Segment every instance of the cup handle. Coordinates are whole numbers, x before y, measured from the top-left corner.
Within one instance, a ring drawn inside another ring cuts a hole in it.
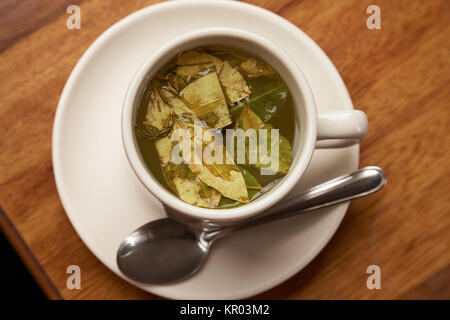
[[[342,111],[318,114],[317,131],[317,137],[316,148],[342,148],[357,144],[366,136],[368,129],[368,122],[366,114],[359,110],[349,110],[347,111]]]

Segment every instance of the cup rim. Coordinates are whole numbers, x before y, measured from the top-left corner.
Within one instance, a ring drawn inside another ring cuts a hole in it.
[[[272,207],[290,192],[304,173],[311,159],[315,145],[317,129],[317,115],[316,106],[311,89],[302,71],[287,53],[259,35],[243,30],[225,27],[216,27],[197,30],[183,34],[162,47],[148,58],[144,62],[135,73],[126,92],[123,104],[121,123],[122,140],[126,155],[133,170],[140,181],[163,205],[192,219],[215,222],[230,222],[248,218]],[[296,91],[292,91],[292,86],[298,90],[304,104],[306,119],[302,119],[302,123],[308,123],[303,133],[301,153],[292,163],[288,174],[276,185],[275,190],[269,190],[266,195],[240,207],[225,209],[211,209],[198,207],[184,202],[159,183],[149,172],[147,167],[140,157],[134,133],[135,102],[140,92],[141,85],[146,79],[153,66],[169,53],[173,55],[181,45],[196,40],[209,37],[234,37],[261,46],[280,62],[290,74],[294,82],[287,84],[293,96]]]

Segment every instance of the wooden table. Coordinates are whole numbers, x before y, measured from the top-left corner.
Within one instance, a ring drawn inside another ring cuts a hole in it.
[[[386,170],[388,185],[379,194],[352,202],[350,209],[334,238],[312,263],[290,280],[256,297],[266,299],[359,299],[450,298],[450,134],[450,0],[411,1],[407,0],[303,0],[251,0],[250,2],[277,13],[298,26],[320,45],[334,63],[344,79],[355,105],[367,113],[370,125],[369,134],[361,146],[361,166],[378,165]],[[96,37],[121,18],[156,1],[146,0],[125,1],[61,0],[3,0],[0,4],[0,136],[0,217],[1,227],[49,298],[80,299],[153,299],[157,297],[133,287],[109,271],[86,247],[75,232],[64,212],[56,191],[51,162],[51,135],[54,114],[61,91],[76,62]],[[66,7],[78,3],[82,11],[82,30],[76,31],[66,29]],[[81,290],[69,290],[66,286],[66,266],[78,264],[83,272]],[[376,3],[381,9],[381,30],[369,30],[366,26],[366,7]],[[381,290],[369,290],[366,286],[366,267],[373,264],[381,267]]]

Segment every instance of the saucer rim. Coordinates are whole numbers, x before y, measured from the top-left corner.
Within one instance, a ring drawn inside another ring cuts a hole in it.
[[[131,14],[114,24],[99,36],[84,53],[75,66],[65,85],[58,103],[53,126],[52,143],[52,159],[57,191],[66,214],[77,233],[89,249],[105,266],[123,279],[139,288],[166,298],[189,299],[189,296],[181,294],[166,294],[163,287],[149,287],[131,280],[120,273],[109,257],[99,253],[92,238],[82,231],[83,226],[71,209],[73,206],[67,191],[64,186],[63,171],[61,165],[59,146],[61,142],[62,120],[67,107],[71,92],[81,74],[83,73],[85,66],[96,52],[102,49],[102,44],[110,39],[116,31],[130,23],[136,18],[150,14],[157,14],[157,10],[164,10],[167,6],[175,10],[179,7],[203,4],[223,6],[235,6],[241,9],[258,11],[260,15],[268,15],[283,27],[288,28],[300,35],[307,45],[311,46],[318,55],[320,60],[326,64],[331,76],[343,87],[348,97],[349,105],[353,106],[345,84],[331,61],[315,42],[294,25],[276,14],[256,6],[240,2],[217,0],[198,0],[194,1],[170,1],[149,6],[141,9]],[[288,279],[301,270],[312,261],[330,240],[341,223],[349,206],[349,202],[340,205],[334,224],[330,225],[327,233],[311,252],[301,263],[290,266],[284,273],[261,285],[252,287],[237,294],[229,294],[213,299],[240,299],[255,295],[270,289]],[[359,163],[359,147],[355,147],[356,162]]]

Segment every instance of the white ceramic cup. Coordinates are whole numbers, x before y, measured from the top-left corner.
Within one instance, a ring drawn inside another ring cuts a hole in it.
[[[138,178],[149,191],[162,202],[170,216],[176,219],[187,222],[204,222],[214,224],[225,224],[248,218],[270,208],[285,197],[300,180],[310,161],[315,148],[322,148],[345,147],[359,142],[366,135],[368,127],[367,118],[363,111],[354,110],[322,114],[317,113],[314,98],[307,80],[295,62],[281,49],[262,37],[245,31],[227,28],[209,28],[187,33],[175,39],[152,54],[139,69],[134,76],[127,91],[123,105],[122,118],[122,134],[123,144],[129,161]],[[220,45],[238,48],[264,60],[277,70],[289,88],[295,106],[296,128],[295,139],[293,145],[293,160],[288,174],[275,186],[271,190],[252,202],[236,208],[228,209],[213,209],[201,208],[185,203],[159,183],[144,162],[139,150],[134,131],[139,100],[146,84],[156,73],[180,52],[186,50],[209,45]]]

